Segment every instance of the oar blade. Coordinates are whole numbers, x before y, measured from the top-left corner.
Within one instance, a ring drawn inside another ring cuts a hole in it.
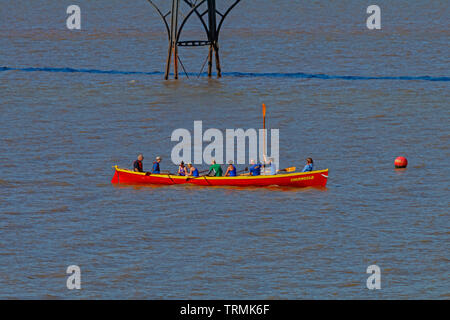
[[[296,171],[296,167],[289,167],[287,168],[286,168],[278,170],[278,172],[294,172]]]

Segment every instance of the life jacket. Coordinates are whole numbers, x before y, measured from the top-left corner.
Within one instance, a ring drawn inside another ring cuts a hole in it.
[[[199,177],[199,172],[197,168],[195,168],[195,170],[193,172],[193,176],[195,177]]]
[[[233,165],[232,164],[233,169],[229,171],[229,176],[234,176],[232,177],[236,176],[236,167]]]
[[[253,176],[259,176],[261,173],[261,164],[256,164],[252,166],[251,166],[249,170],[251,172]]]
[[[180,165],[179,170],[179,175],[181,176],[185,176],[186,174],[186,167],[181,167]]]
[[[158,174],[160,173],[160,167],[158,162],[156,161],[154,162],[153,163],[153,171],[151,172]]]
[[[136,159],[133,165],[134,169],[136,167],[136,163],[139,171],[139,172],[143,172],[143,165],[141,161],[137,160]]]

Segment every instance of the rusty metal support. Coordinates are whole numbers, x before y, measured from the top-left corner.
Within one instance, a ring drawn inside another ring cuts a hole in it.
[[[214,50],[213,47],[212,43],[209,47],[208,62],[208,77],[211,77],[212,75],[212,68],[213,62],[212,63],[213,56],[213,52]]]
[[[174,78],[178,80],[178,53],[177,44],[178,24],[178,20],[179,0],[172,0],[171,18],[170,28],[169,41],[169,49],[166,66],[165,79],[168,80],[170,72],[171,56],[173,54],[174,64]]]
[[[165,79],[169,79],[171,63],[173,55],[174,67],[174,78],[178,80],[178,46],[187,47],[208,46],[208,76],[211,78],[214,59],[216,65],[217,77],[222,77],[219,49],[219,35],[224,20],[230,12],[241,0],[235,0],[231,6],[223,14],[216,9],[216,0],[182,0],[190,9],[187,14],[183,15],[183,19],[178,27],[178,21],[180,4],[180,0],[172,0],[172,9],[167,14],[163,14],[161,10],[155,5],[154,0],[147,0],[157,11],[159,15],[163,20],[168,34],[169,42],[168,56],[166,62]],[[198,18],[202,24],[207,36],[207,40],[180,41],[180,36],[185,25],[188,20],[194,13]],[[170,15],[170,27],[166,18]],[[205,14],[208,16],[207,24],[204,18]],[[205,3],[207,7],[199,10]],[[218,25],[217,22],[218,15],[220,19]]]
[[[222,76],[221,69],[219,53],[219,50],[218,43],[216,43],[215,50],[216,67],[217,72],[217,76],[220,78]]]

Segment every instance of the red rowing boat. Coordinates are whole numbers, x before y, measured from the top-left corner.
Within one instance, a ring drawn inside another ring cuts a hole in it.
[[[308,172],[297,172],[293,173],[272,175],[250,176],[222,177],[212,177],[208,176],[194,177],[188,177],[169,174],[153,174],[142,172],[135,172],[130,170],[118,168],[118,166],[115,166],[115,173],[111,181],[114,184],[126,184],[135,185],[139,184],[164,185],[187,184],[206,186],[250,186],[259,187],[276,186],[299,187],[325,187],[327,182],[328,174],[328,169]]]

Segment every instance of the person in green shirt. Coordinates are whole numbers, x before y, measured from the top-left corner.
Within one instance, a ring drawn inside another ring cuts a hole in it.
[[[211,173],[214,173],[213,176],[220,177],[222,176],[223,172],[220,164],[216,164],[216,161],[214,160],[212,160],[212,164],[209,169],[208,176],[211,176]]]

